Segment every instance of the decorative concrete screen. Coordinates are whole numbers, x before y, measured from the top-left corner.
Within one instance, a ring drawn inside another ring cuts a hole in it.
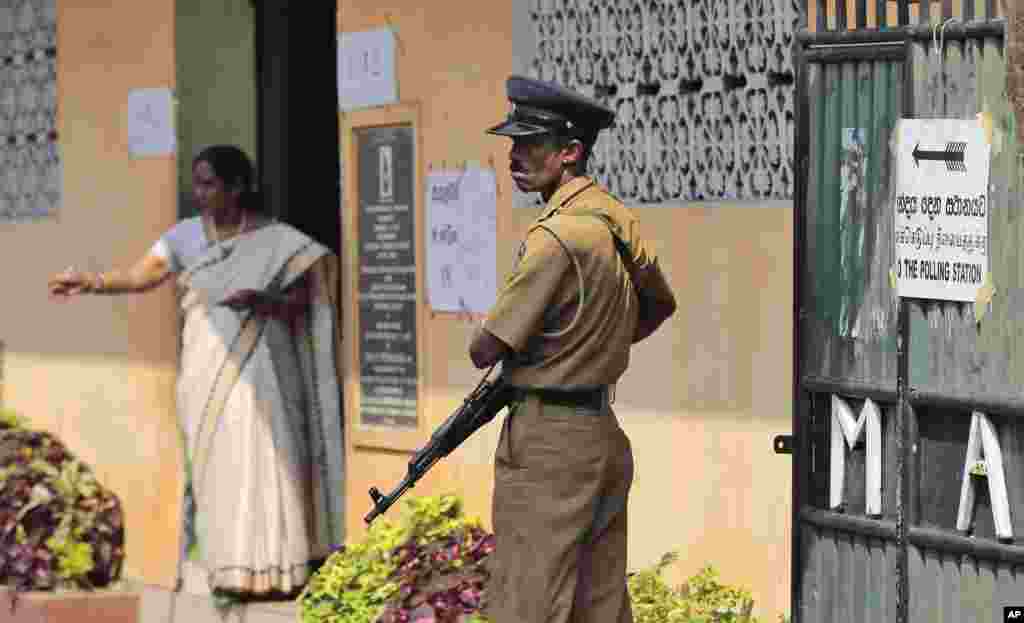
[[[793,195],[794,74],[792,48],[799,17],[798,1],[780,0],[532,0],[528,13],[534,48],[529,70],[533,77],[558,81],[612,106],[618,113],[616,128],[602,135],[589,164],[590,172],[622,199],[631,203],[654,203],[687,200],[734,199],[790,199]]]
[[[43,218],[57,215],[61,194],[61,164],[57,147],[56,116],[56,0],[0,0],[0,222]]]

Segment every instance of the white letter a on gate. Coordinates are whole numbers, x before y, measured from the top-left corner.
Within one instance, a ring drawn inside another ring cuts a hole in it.
[[[994,427],[985,414],[975,411],[972,416],[963,474],[961,494],[957,523],[957,529],[966,532],[970,527],[974,512],[975,494],[975,483],[971,475],[985,476],[987,480],[997,536],[1002,539],[1013,539],[1013,533],[1001,451]]]

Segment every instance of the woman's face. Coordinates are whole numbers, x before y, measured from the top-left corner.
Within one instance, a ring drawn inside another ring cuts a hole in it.
[[[211,165],[207,161],[201,160],[196,162],[193,168],[193,177],[192,181],[193,197],[200,211],[209,214],[217,214],[223,212],[226,207],[234,207],[237,203],[239,192],[235,189],[228,188],[223,179],[216,175]]]

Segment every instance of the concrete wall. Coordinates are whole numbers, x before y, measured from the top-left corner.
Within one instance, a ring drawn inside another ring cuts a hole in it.
[[[0,307],[0,341],[6,342],[4,403],[29,418],[33,427],[56,432],[81,459],[96,467],[101,482],[118,493],[125,508],[127,545],[126,576],[169,585],[173,577],[173,554],[177,546],[179,450],[174,408],[176,317],[171,288],[137,298],[88,297],[62,305],[47,300],[47,277],[70,265],[94,269],[128,264],[142,255],[159,235],[176,220],[175,157],[129,158],[127,146],[127,96],[132,87],[174,87],[174,3],[170,0],[84,2],[58,1],[58,127],[63,170],[62,203],[57,220],[0,225],[0,262],[4,295]]]
[[[126,151],[126,96],[132,87],[175,86],[175,2],[155,0],[142,4],[111,0],[99,4],[59,2],[60,131],[64,166],[64,201],[58,221],[0,226],[0,259],[4,266],[5,303],[0,309],[0,338],[7,346],[4,401],[41,427],[58,433],[122,498],[127,513],[128,577],[170,586],[177,543],[180,454],[174,410],[177,322],[171,288],[135,298],[85,298],[62,306],[46,300],[45,278],[70,264],[94,269],[126,265],[142,254],[177,217],[177,158],[131,159]],[[630,567],[649,565],[668,549],[682,549],[677,579],[711,561],[729,582],[750,587],[764,616],[789,609],[789,459],[772,454],[771,435],[790,431],[791,206],[782,204],[689,204],[637,210],[679,296],[682,308],[657,336],[635,348],[633,365],[618,387],[616,407],[638,459],[631,509]],[[420,105],[421,167],[449,167],[465,161],[494,162],[499,182],[498,271],[508,272],[519,239],[536,210],[513,207],[507,169],[508,142],[482,132],[505,113],[504,80],[517,66],[512,43],[513,3],[496,0],[473,4],[444,0],[423,9],[402,1],[342,0],[339,12],[340,28],[353,31],[389,25],[397,30],[400,98]],[[452,315],[427,313],[422,327],[426,425],[429,430],[451,413],[480,377],[465,356],[472,329]],[[452,490],[464,495],[470,512],[488,519],[497,426],[490,426],[443,463],[415,494]],[[369,485],[386,486],[403,474],[408,455],[350,447],[348,489],[350,538],[360,536]]]
[[[716,202],[637,208],[642,227],[659,254],[679,299],[680,310],[655,337],[635,347],[633,364],[617,388],[616,410],[633,443],[637,468],[630,510],[630,568],[648,566],[670,549],[681,549],[682,561],[672,572],[675,581],[712,562],[727,582],[752,588],[759,613],[771,619],[789,609],[790,460],[772,453],[772,435],[791,431],[792,208],[789,202],[731,204]],[[507,113],[503,80],[523,65],[513,46],[513,23],[524,18],[513,2],[497,0],[469,4],[447,0],[432,3],[430,11],[399,1],[342,0],[339,4],[340,30],[357,31],[391,25],[397,32],[399,97],[420,107],[421,169],[453,167],[463,162],[494,163],[498,179],[498,275],[508,272],[518,241],[538,210],[512,207],[512,188],[507,174],[509,142],[483,132]],[[447,417],[479,379],[466,354],[472,328],[451,315],[425,312],[422,358],[427,431]],[[413,495],[452,491],[464,496],[469,512],[489,521],[493,454],[499,427],[494,422],[438,466]],[[366,491],[370,486],[389,487],[404,474],[408,454],[354,447],[349,450],[348,509],[349,538],[363,533],[362,518],[370,506]],[[349,388],[358,379],[349,365]]]

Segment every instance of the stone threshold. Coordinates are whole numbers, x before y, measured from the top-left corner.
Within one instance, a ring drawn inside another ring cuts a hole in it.
[[[183,591],[177,591],[164,587],[128,581],[126,585],[140,594],[141,601],[139,623],[296,623],[298,619],[298,607],[295,601],[271,601],[242,604],[233,608],[224,616],[215,608],[210,595]]]

